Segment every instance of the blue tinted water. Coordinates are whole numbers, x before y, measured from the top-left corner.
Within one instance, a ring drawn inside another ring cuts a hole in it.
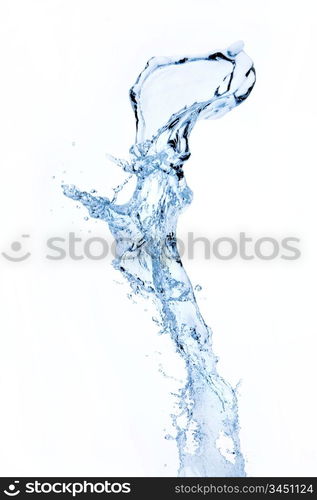
[[[193,193],[187,185],[183,168],[190,155],[189,142],[190,134],[197,120],[218,118],[239,105],[248,97],[255,83],[255,73],[251,59],[243,52],[243,42],[238,42],[225,51],[206,54],[202,56],[173,58],[157,57],[150,59],[130,91],[130,98],[136,121],[136,140],[130,151],[129,161],[112,158],[129,176],[123,185],[118,187],[112,200],[78,189],[72,185],[63,185],[65,195],[84,204],[91,217],[104,220],[108,225],[115,240],[117,256],[113,264],[128,280],[134,293],[154,300],[161,318],[162,332],[171,336],[177,352],[186,365],[187,379],[178,396],[178,412],[172,416],[179,456],[179,476],[245,476],[244,458],[240,450],[238,413],[236,392],[217,372],[217,359],[212,350],[212,332],[203,320],[197,305],[192,285],[181,262],[176,243],[176,232],[178,217],[191,202]],[[132,177],[136,179],[136,188],[130,200],[124,204],[116,204],[116,195]]]

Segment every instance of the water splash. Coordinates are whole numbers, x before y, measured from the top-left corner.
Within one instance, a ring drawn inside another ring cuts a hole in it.
[[[179,456],[179,476],[245,476],[244,459],[240,450],[238,413],[236,392],[218,373],[216,367],[217,359],[212,350],[212,332],[203,320],[197,305],[192,285],[184,269],[178,252],[176,240],[176,228],[179,215],[191,203],[192,193],[185,180],[183,167],[190,154],[188,141],[191,132],[198,119],[218,118],[243,102],[249,95],[255,82],[255,74],[252,62],[243,50],[243,42],[238,42],[223,52],[217,52],[196,57],[168,58],[155,57],[150,60],[130,91],[130,97],[136,120],[136,140],[130,151],[130,161],[111,158],[131,177],[136,179],[136,188],[130,200],[122,205],[116,204],[117,194],[125,185],[115,188],[113,199],[97,196],[68,185],[63,187],[66,196],[82,203],[88,210],[91,217],[104,220],[108,224],[116,243],[116,257],[113,264],[128,280],[134,293],[153,299],[159,312],[162,332],[170,334],[177,352],[186,365],[187,379],[178,396],[178,412],[172,416]]]

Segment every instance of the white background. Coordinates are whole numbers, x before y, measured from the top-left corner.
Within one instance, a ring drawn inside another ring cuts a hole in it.
[[[187,181],[194,192],[194,202],[179,222],[181,236],[189,231],[209,237],[232,236],[244,231],[255,238],[267,235],[280,239],[288,235],[301,238],[302,257],[296,261],[205,260],[200,256],[185,263],[194,284],[199,283],[204,287],[197,297],[206,321],[214,330],[214,348],[220,357],[219,370],[234,386],[241,379],[240,393],[241,439],[249,476],[309,476],[317,473],[316,400],[316,165],[315,136],[317,112],[315,95],[317,31],[315,1],[191,0],[115,2],[96,0],[2,0],[0,7],[0,112],[1,222],[0,251],[15,255],[10,246],[13,241],[20,240],[33,255],[23,263],[13,263],[0,256],[1,339],[0,344],[0,475],[176,475],[177,457],[174,442],[163,440],[172,406],[168,382],[159,371],[160,364],[169,359],[169,370],[173,370],[173,350],[167,338],[158,336],[147,304],[133,304],[126,296],[128,289],[113,282],[122,278],[107,261],[48,261],[44,243],[49,236],[66,236],[71,230],[85,238],[96,234],[110,238],[105,224],[84,220],[85,212],[63,196],[60,187],[62,180],[108,195],[120,176],[106,158],[106,152],[126,158],[134,137],[134,121],[128,98],[128,90],[150,56],[199,54],[226,47],[238,39],[244,39],[247,53],[254,59],[258,81],[248,101],[219,121],[198,123],[191,137],[192,158],[186,166]]]

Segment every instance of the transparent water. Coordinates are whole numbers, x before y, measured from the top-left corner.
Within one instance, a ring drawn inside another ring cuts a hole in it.
[[[187,380],[178,395],[178,411],[171,417],[175,432],[175,443],[179,450],[179,476],[245,476],[244,459],[240,449],[237,398],[236,391],[217,373],[217,358],[212,351],[212,333],[200,314],[192,285],[183,266],[177,249],[176,232],[178,217],[191,202],[192,193],[185,180],[183,168],[190,155],[189,142],[190,134],[197,120],[218,118],[239,105],[248,97],[255,83],[255,73],[251,59],[243,52],[243,42],[238,42],[226,50],[201,56],[176,58],[156,57],[150,59],[130,91],[130,98],[136,121],[136,140],[130,151],[129,161],[112,158],[128,175],[125,184],[116,189],[113,200],[80,190],[72,185],[63,185],[65,195],[84,204],[92,218],[101,219],[107,223],[116,242],[117,256],[112,265],[130,282],[133,293],[154,301],[159,312],[162,332],[171,336],[178,354],[186,365]],[[130,200],[124,204],[116,204],[116,195],[132,178],[136,178],[136,188]]]

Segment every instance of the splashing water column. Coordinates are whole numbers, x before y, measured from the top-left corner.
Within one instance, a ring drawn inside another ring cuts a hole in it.
[[[237,398],[235,391],[218,373],[216,367],[217,359],[212,350],[212,333],[200,314],[191,283],[184,269],[177,249],[176,234],[178,217],[191,202],[192,193],[185,180],[183,168],[190,155],[189,142],[190,134],[197,120],[219,118],[243,102],[249,95],[255,83],[255,73],[251,59],[243,52],[243,42],[237,42],[225,51],[206,54],[202,56],[177,58],[155,57],[150,60],[130,91],[130,97],[136,120],[136,140],[130,151],[130,162],[113,158],[116,163],[132,177],[136,177],[136,188],[130,200],[124,205],[116,204],[116,196],[112,201],[78,189],[74,186],[63,186],[65,195],[74,200],[79,201],[87,208],[91,217],[101,219],[107,223],[116,242],[117,256],[113,264],[128,280],[133,292],[154,301],[160,315],[163,332],[171,336],[177,352],[186,366],[187,379],[178,396],[178,411],[172,417],[179,457],[179,476],[217,476],[224,477],[245,475],[244,461],[240,448]]]

